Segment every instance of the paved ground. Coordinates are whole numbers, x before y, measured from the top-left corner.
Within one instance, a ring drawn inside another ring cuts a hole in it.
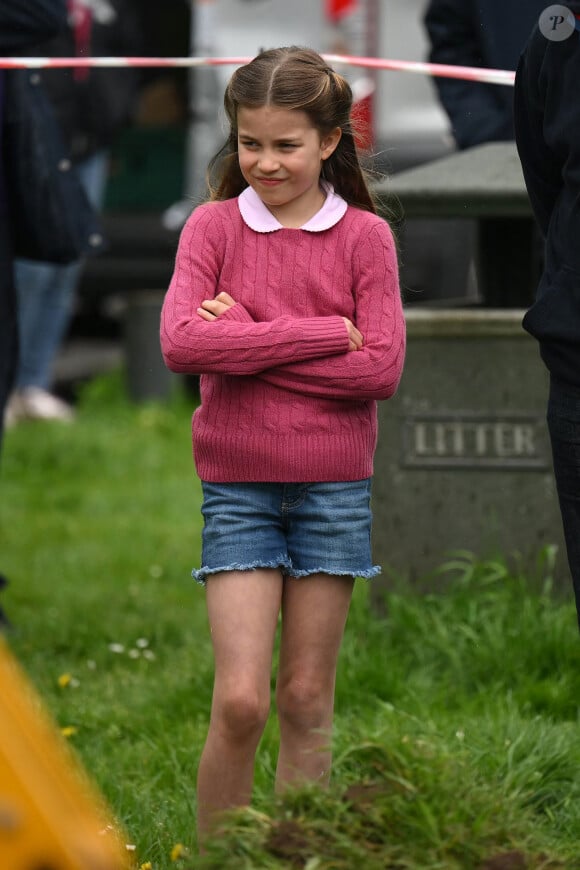
[[[54,371],[54,392],[67,400],[74,402],[79,385],[99,375],[117,368],[123,365],[124,357],[122,342],[118,340],[93,337],[78,337],[72,337],[65,342],[55,362]]]
[[[55,368],[55,378],[58,383],[63,383],[88,379],[100,373],[114,369],[121,365],[123,361],[123,350],[120,341],[106,339],[77,337],[71,339],[65,343],[56,361]]]

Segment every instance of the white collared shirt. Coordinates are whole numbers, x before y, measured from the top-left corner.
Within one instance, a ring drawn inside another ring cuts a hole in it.
[[[252,187],[248,186],[238,197],[238,204],[241,215],[246,225],[256,232],[263,233],[273,232],[285,228],[269,210]],[[325,201],[319,211],[299,229],[311,232],[318,232],[326,230],[337,224],[344,215],[348,207],[347,203],[340,195],[336,194],[332,185],[324,181],[320,183],[326,195]]]

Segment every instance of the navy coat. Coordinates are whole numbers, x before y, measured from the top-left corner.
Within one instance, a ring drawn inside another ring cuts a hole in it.
[[[548,4],[547,0],[431,0],[426,11],[424,22],[430,41],[429,61],[435,63],[515,70],[522,49],[535,23]],[[460,149],[491,141],[513,140],[513,89],[503,85],[493,85],[437,77],[434,81],[440,100],[450,120],[453,134]]]
[[[517,71],[514,106],[516,142],[530,199],[540,227],[546,238],[545,265],[538,289],[537,299],[524,318],[524,327],[539,340],[541,355],[551,374],[560,380],[580,386],[580,63],[580,33],[578,29],[562,42],[550,41],[536,27],[522,55]],[[580,24],[580,0],[567,0],[566,7],[576,15]]]

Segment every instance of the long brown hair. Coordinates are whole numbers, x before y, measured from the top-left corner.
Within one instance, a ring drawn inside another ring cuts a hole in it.
[[[208,164],[208,184],[211,200],[222,200],[239,195],[247,186],[240,169],[238,159],[238,132],[237,117],[239,107],[260,108],[267,105],[304,112],[323,138],[339,126],[342,134],[336,149],[323,163],[321,177],[333,185],[336,192],[351,205],[375,213],[377,210],[371,194],[359,158],[351,119],[352,91],[347,80],[331,68],[317,52],[307,48],[291,46],[262,51],[252,61],[236,70],[228,83],[224,97],[224,106],[230,129],[226,142]]]

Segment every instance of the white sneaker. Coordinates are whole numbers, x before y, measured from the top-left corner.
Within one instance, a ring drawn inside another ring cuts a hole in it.
[[[4,428],[7,429],[14,427],[20,420],[24,419],[24,411],[20,394],[14,391],[10,396],[5,407],[3,420]]]
[[[43,389],[36,387],[26,387],[18,395],[19,402],[15,405],[18,419],[54,420],[64,422],[72,422],[75,417],[74,409],[62,400]]]

